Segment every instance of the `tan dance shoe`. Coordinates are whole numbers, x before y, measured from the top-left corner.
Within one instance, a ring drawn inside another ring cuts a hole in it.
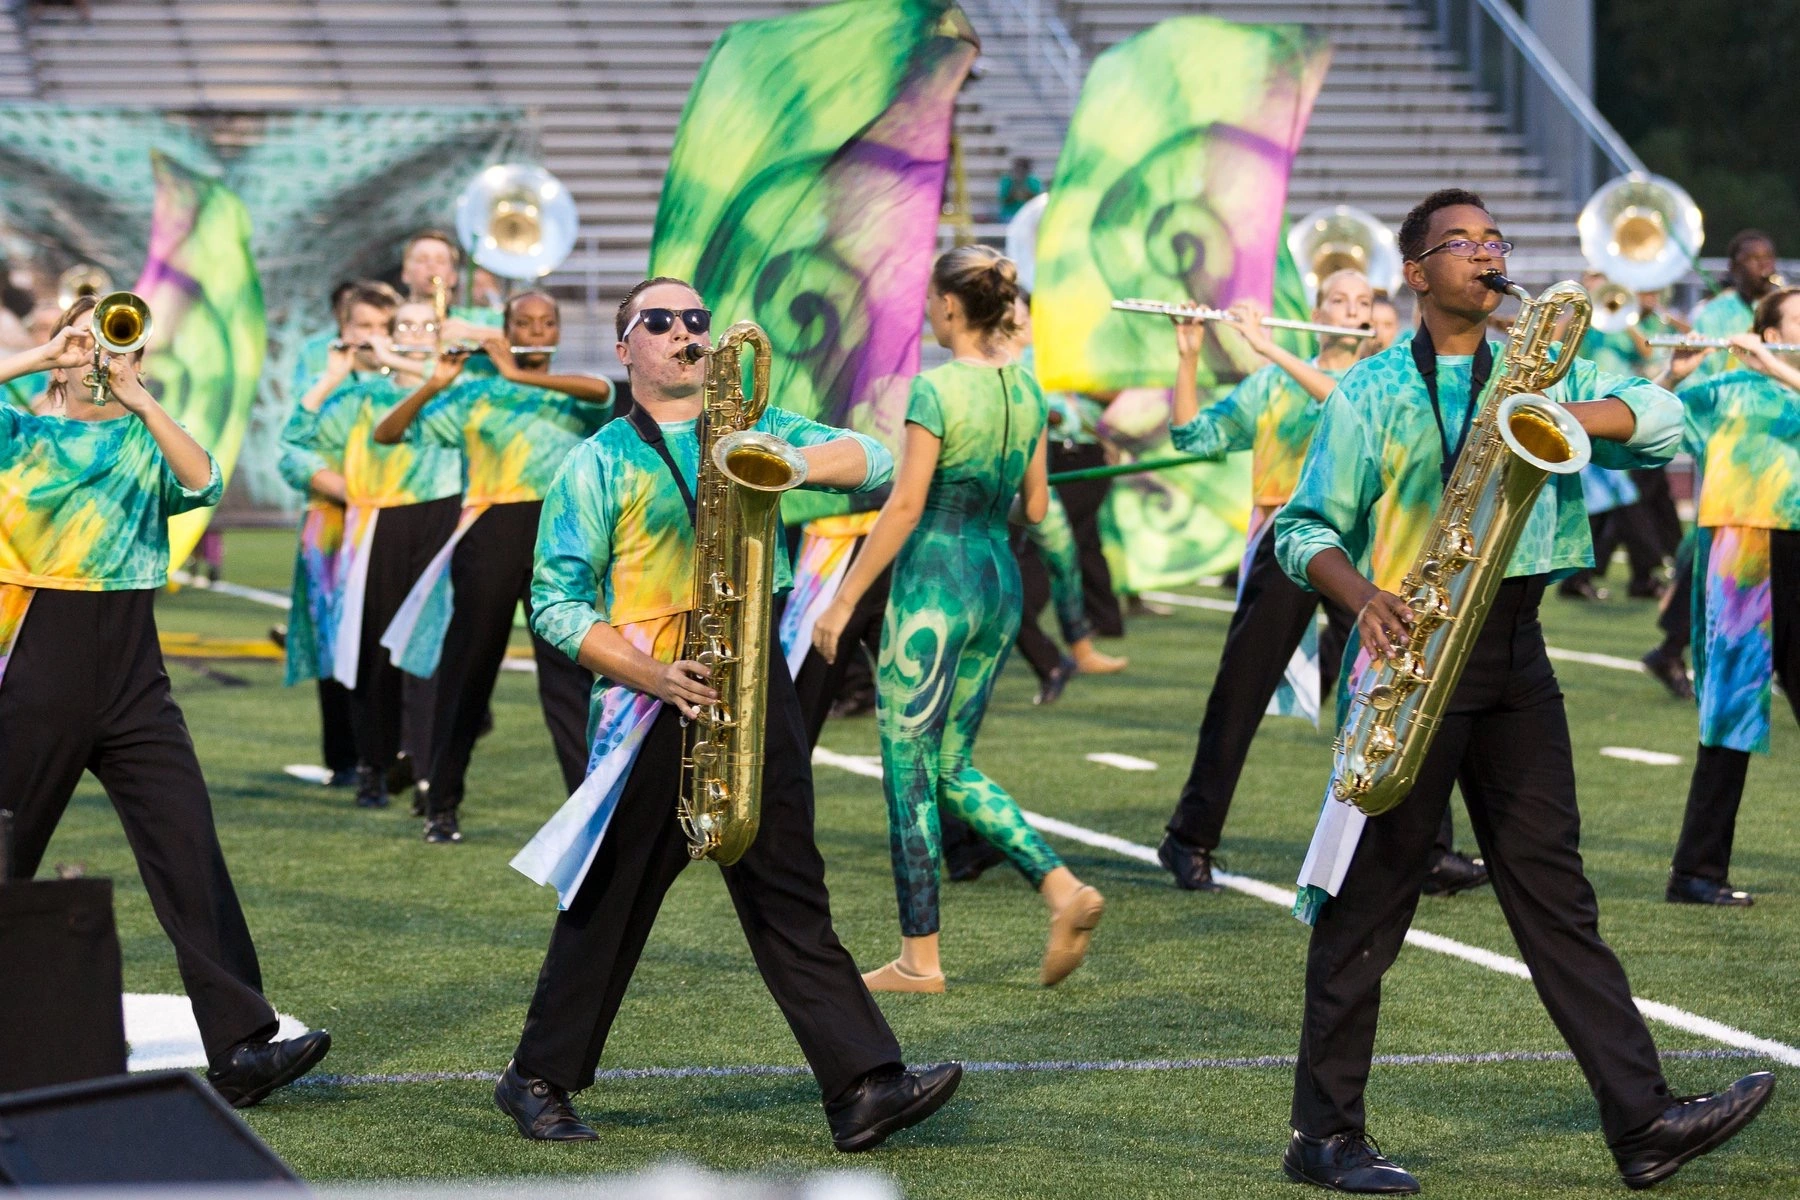
[[[942,973],[925,975],[915,974],[905,969],[898,959],[862,975],[863,982],[870,992],[883,992],[933,994],[945,993],[945,978]]]
[[[1080,966],[1085,957],[1093,931],[1099,923],[1104,911],[1104,899],[1093,886],[1083,885],[1069,900],[1052,914],[1048,942],[1042,963],[1041,984],[1047,987],[1055,986]]]
[[[1129,658],[1110,655],[1098,649],[1090,639],[1081,639],[1071,646],[1070,653],[1080,673],[1093,675],[1119,673],[1129,666]]]

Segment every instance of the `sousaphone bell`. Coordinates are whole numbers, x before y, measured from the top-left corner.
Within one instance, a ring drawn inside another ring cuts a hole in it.
[[[578,231],[577,209],[566,186],[546,169],[528,164],[496,164],[481,171],[458,196],[455,218],[456,235],[475,264],[507,280],[536,280],[558,267],[572,251]]]
[[[1318,209],[1293,223],[1286,238],[1289,252],[1304,277],[1309,301],[1316,297],[1320,282],[1338,270],[1353,269],[1363,273],[1373,289],[1390,296],[1397,294],[1402,284],[1402,261],[1394,233],[1373,215],[1349,205],[1335,205]]]

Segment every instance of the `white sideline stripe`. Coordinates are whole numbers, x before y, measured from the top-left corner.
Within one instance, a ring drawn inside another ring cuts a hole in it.
[[[1130,755],[1112,752],[1096,752],[1085,755],[1087,761],[1129,771],[1155,771],[1159,765],[1153,761]]]
[[[258,588],[222,581],[215,583],[202,582],[201,578],[183,570],[174,570],[169,573],[171,581],[196,590],[209,591],[246,599],[271,607],[287,610],[292,606],[290,597]]]
[[[1634,997],[1634,1002],[1647,1019],[1733,1047],[1753,1051],[1789,1066],[1800,1066],[1800,1048],[1758,1036],[1669,1005]],[[1518,959],[1414,928],[1405,935],[1407,943],[1429,951],[1444,954],[1499,973],[1523,979],[1531,978],[1527,966]],[[1159,866],[1156,851],[1128,840],[1024,810],[1026,821],[1038,829],[1145,863]],[[1295,899],[1295,892],[1248,877],[1215,870],[1214,878],[1227,888],[1291,910]],[[881,773],[879,761],[868,756],[848,756],[820,748],[814,751],[814,761],[878,779]]]
[[[964,1071],[970,1073],[1083,1072],[1161,1072],[1195,1070],[1293,1069],[1297,1059],[1289,1054],[1177,1059],[996,1061],[965,1062]],[[595,1072],[596,1082],[620,1080],[772,1077],[810,1076],[810,1068],[798,1065],[745,1064],[741,1065],[611,1068]],[[1506,1051],[1375,1055],[1372,1063],[1379,1066],[1488,1065],[1498,1063],[1548,1063],[1575,1062],[1573,1053],[1566,1051]],[[492,1071],[433,1071],[374,1074],[311,1074],[293,1083],[296,1088],[498,1081],[500,1074]],[[1762,1057],[1745,1050],[1706,1049],[1661,1051],[1662,1060],[1706,1060]]]
[[[1640,661],[1610,655],[1551,647],[1547,647],[1548,658],[1642,674],[1644,667]],[[1230,613],[1235,612],[1237,606],[1233,601],[1162,591],[1148,591],[1140,594],[1146,599],[1176,606]]]
[[[1601,748],[1600,755],[1611,758],[1650,765],[1665,766],[1677,766],[1683,761],[1681,756],[1669,753],[1631,747],[1606,746]]]

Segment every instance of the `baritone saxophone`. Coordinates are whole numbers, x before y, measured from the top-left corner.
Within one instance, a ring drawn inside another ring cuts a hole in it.
[[[1541,395],[1567,373],[1592,314],[1591,299],[1577,283],[1564,281],[1535,298],[1496,271],[1482,281],[1522,302],[1494,377],[1447,482],[1439,508],[1422,547],[1398,592],[1415,619],[1405,644],[1395,656],[1372,660],[1357,682],[1347,716],[1335,743],[1331,795],[1373,816],[1402,802],[1413,786],[1541,488],[1549,475],[1579,472],[1592,456],[1588,436],[1565,407]],[[1551,354],[1558,326],[1567,314],[1560,357]]]
[[[733,325],[709,352],[691,343],[683,357],[707,359],[699,434],[699,456],[695,489],[694,562],[695,607],[690,618],[681,657],[707,665],[718,699],[685,725],[679,820],[688,839],[690,856],[732,865],[751,847],[759,828],[770,664],[773,653],[773,574],[780,543],[778,512],[781,494],[805,481],[808,465],[798,450],[780,438],[752,429],[768,404],[771,346],[762,328],[747,320]],[[744,350],[750,350],[750,396],[744,395]]]

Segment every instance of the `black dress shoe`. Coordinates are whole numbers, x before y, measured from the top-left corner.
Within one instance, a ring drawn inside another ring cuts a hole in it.
[[[463,840],[455,811],[450,811],[431,815],[426,821],[423,834],[425,842],[432,844],[460,844]]]
[[[1723,1092],[1679,1099],[1646,1127],[1624,1138],[1611,1148],[1624,1183],[1634,1189],[1645,1189],[1674,1174],[1685,1163],[1721,1146],[1754,1119],[1774,1091],[1775,1077],[1771,1072],[1759,1072],[1744,1076]]]
[[[894,1133],[927,1119],[952,1097],[959,1084],[964,1070],[959,1062],[952,1062],[917,1070],[893,1068],[866,1076],[841,1097],[825,1106],[836,1149],[852,1154],[873,1149]]]
[[[1685,701],[1694,701],[1695,693],[1687,669],[1679,652],[1672,652],[1659,645],[1643,656],[1640,661],[1648,673],[1659,682],[1677,699]]]
[[[946,853],[944,866],[949,879],[954,882],[968,882],[977,880],[987,869],[1007,862],[1005,854],[984,839],[976,837],[971,847],[954,853]]]
[[[355,803],[358,808],[384,808],[388,806],[389,800],[381,772],[369,765],[359,765],[356,769],[356,788]]]
[[[1360,1194],[1416,1194],[1420,1185],[1411,1174],[1381,1155],[1379,1147],[1363,1133],[1338,1134],[1327,1138],[1314,1138],[1295,1130],[1282,1160],[1283,1170],[1290,1179],[1335,1191]]]
[[[1431,869],[1422,888],[1423,895],[1449,896],[1489,884],[1489,872],[1483,861],[1453,850],[1440,856]]]
[[[598,1141],[599,1133],[578,1118],[570,1103],[568,1092],[544,1080],[527,1077],[520,1072],[514,1063],[509,1062],[494,1090],[494,1100],[499,1110],[512,1118],[522,1136],[530,1140],[549,1141]]]
[[[1065,655],[1051,672],[1041,680],[1040,687],[1033,701],[1034,705],[1043,706],[1054,703],[1062,694],[1067,684],[1078,670],[1074,659]]]
[[[1665,894],[1666,900],[1671,903],[1710,905],[1737,907],[1750,907],[1753,903],[1752,894],[1737,888],[1728,882],[1715,881],[1671,871]]]
[[[1558,593],[1562,598],[1593,602],[1599,602],[1607,600],[1610,594],[1606,588],[1598,586],[1588,578],[1572,577],[1559,584]]]
[[[273,1091],[298,1079],[323,1060],[331,1046],[329,1031],[318,1030],[290,1039],[260,1043],[241,1043],[228,1050],[222,1059],[208,1070],[206,1078],[218,1094],[235,1109],[254,1106]]]
[[[1221,892],[1225,888],[1213,878],[1214,859],[1211,851],[1184,841],[1172,833],[1166,833],[1158,848],[1157,854],[1159,862],[1173,874],[1177,887],[1183,890]]]

